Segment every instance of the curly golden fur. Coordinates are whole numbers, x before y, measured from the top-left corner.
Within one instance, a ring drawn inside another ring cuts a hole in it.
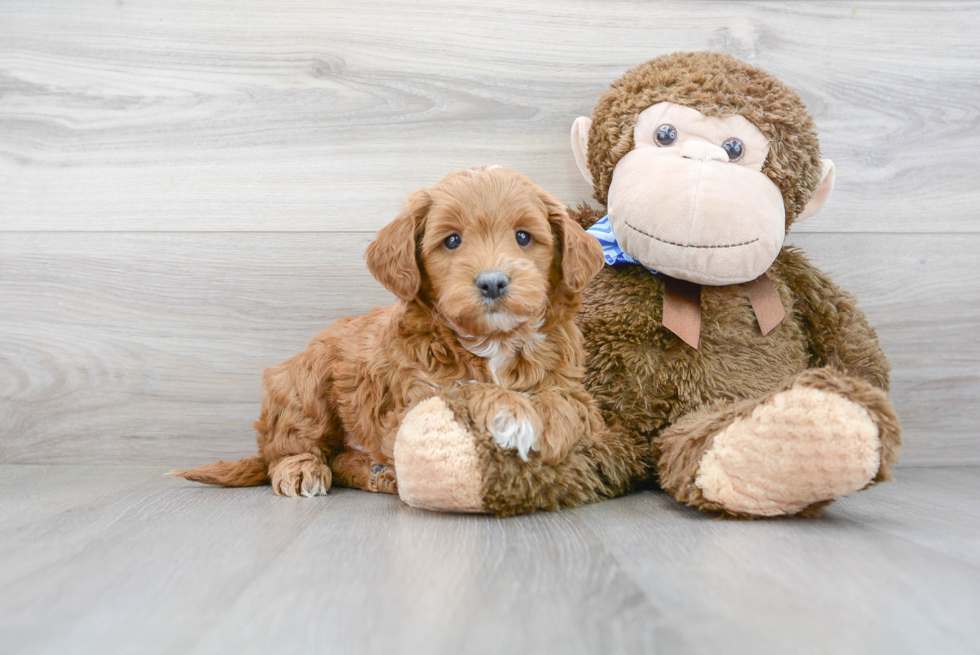
[[[393,494],[398,490],[393,468],[394,439],[403,416],[420,401],[466,384],[470,416],[505,441],[520,426],[533,429],[541,461],[557,462],[601,417],[580,381],[585,368],[581,335],[574,322],[580,293],[603,265],[601,247],[571,220],[560,202],[516,172],[498,167],[462,170],[410,195],[401,214],[379,232],[366,251],[367,266],[376,279],[400,299],[393,305],[375,309],[361,317],[341,319],[314,338],[305,351],[265,371],[261,415],[255,424],[260,454],[234,463],[223,462],[173,474],[195,481],[228,486],[251,486],[271,481],[275,494],[309,496],[324,494],[334,484]],[[485,271],[502,272],[509,280],[502,295],[491,299],[477,288],[477,278]],[[525,243],[514,237],[519,230],[531,238]],[[451,249],[446,239],[455,235],[460,239]]]

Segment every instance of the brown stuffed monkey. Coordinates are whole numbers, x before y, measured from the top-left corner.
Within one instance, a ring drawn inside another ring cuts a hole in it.
[[[571,214],[603,243],[607,265],[586,290],[578,323],[585,337],[585,385],[600,407],[607,426],[583,438],[562,462],[550,466],[534,456],[527,462],[502,449],[466,415],[465,389],[423,402],[405,419],[396,442],[396,468],[401,497],[410,505],[432,509],[506,514],[569,507],[624,493],[639,481],[654,480],[676,499],[706,511],[747,518],[814,514],[837,497],[888,479],[900,445],[900,426],[887,396],[889,365],[854,297],[837,287],[796,249],[782,245],[790,225],[819,211],[833,190],[834,166],[821,158],[815,127],[799,95],[770,75],[724,54],[702,52],[665,55],[629,70],[603,94],[591,117],[577,119],[571,132],[575,159],[605,211],[582,205]]]

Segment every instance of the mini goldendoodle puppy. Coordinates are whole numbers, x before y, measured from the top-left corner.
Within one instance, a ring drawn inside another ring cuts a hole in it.
[[[393,461],[395,436],[404,415],[419,402],[450,388],[475,382],[467,407],[473,420],[485,425],[497,444],[526,458],[535,450],[546,462],[558,462],[587,430],[601,429],[601,417],[581,382],[584,358],[580,332],[573,322],[581,292],[603,265],[601,245],[570,219],[561,202],[513,170],[495,166],[463,170],[409,196],[402,214],[380,231],[365,253],[369,271],[400,301],[358,317],[341,319],[314,338],[305,351],[264,372],[265,395],[256,428],[260,454],[234,462],[223,462],[172,473],[193,481],[230,486],[254,486],[271,481],[275,493],[294,497],[326,494],[332,483],[371,491],[398,493]]]

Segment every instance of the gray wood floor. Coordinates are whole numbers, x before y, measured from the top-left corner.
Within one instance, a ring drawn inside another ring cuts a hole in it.
[[[902,470],[899,481],[843,499],[818,520],[731,522],[706,519],[651,491],[575,510],[507,519],[433,514],[405,508],[396,498],[340,489],[318,500],[275,498],[268,487],[228,491],[165,478],[160,467],[13,465],[0,467],[0,649],[5,655],[52,653],[669,653],[977,653],[980,643],[980,468]]]

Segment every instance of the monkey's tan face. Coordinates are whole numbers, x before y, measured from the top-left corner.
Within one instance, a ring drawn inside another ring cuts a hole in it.
[[[782,246],[785,232],[785,211],[780,190],[761,170],[770,147],[763,133],[742,116],[708,117],[694,109],[671,103],[659,103],[639,114],[634,130],[635,148],[616,163],[608,195],[608,207],[611,226],[622,248],[639,261],[670,276],[703,284],[718,285],[741,283],[756,278],[769,268]]]
[[[617,162],[608,193],[608,207],[611,226],[621,247],[640,262],[667,275],[703,284],[718,285],[741,283],[755,278],[767,270],[779,252],[785,236],[785,209],[779,188],[761,171],[769,151],[768,139],[743,116],[709,117],[690,107],[667,102],[651,106],[638,115],[634,130],[634,148]]]

